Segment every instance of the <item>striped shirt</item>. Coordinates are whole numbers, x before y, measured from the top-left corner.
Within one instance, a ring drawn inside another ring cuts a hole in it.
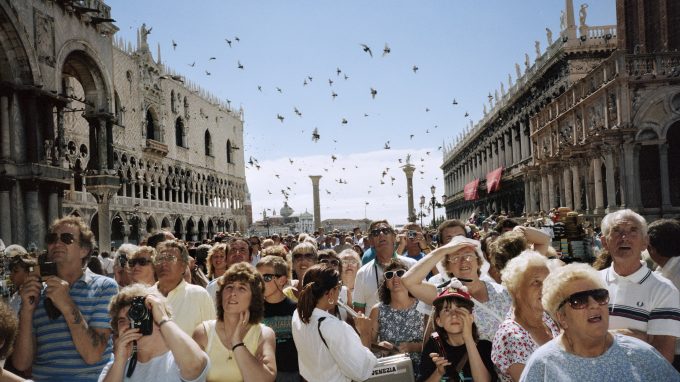
[[[599,272],[605,283],[610,295],[609,308],[609,329],[632,329],[644,332],[650,335],[662,335],[678,337],[680,333],[680,294],[677,288],[668,280],[659,276],[642,264],[640,268],[631,275],[625,276],[617,275],[612,266]]]
[[[92,365],[86,364],[78,352],[72,339],[71,334],[63,314],[53,320],[48,317],[44,306],[45,290],[43,289],[38,307],[34,312],[33,321],[33,330],[37,345],[37,351],[33,365],[33,380],[38,381],[97,381],[99,375],[112,356],[112,342],[109,338],[106,348],[99,362]],[[100,329],[111,329],[108,305],[112,297],[118,293],[118,286],[113,279],[95,274],[87,268],[83,275],[71,286],[69,295],[77,306],[89,327]]]

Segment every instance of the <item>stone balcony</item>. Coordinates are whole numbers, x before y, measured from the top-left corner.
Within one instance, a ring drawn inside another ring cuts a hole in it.
[[[183,203],[142,199],[116,195],[111,199],[110,206],[111,211],[128,210],[137,209],[154,213],[165,214],[169,213],[176,214],[205,215],[218,216],[236,216],[245,214],[244,209],[224,208]],[[67,190],[64,195],[64,203],[69,204],[88,205],[96,208],[97,203],[96,199],[89,192],[75,191],[69,191]]]
[[[152,139],[146,139],[146,145],[143,149],[144,152],[153,154],[159,156],[163,157],[167,156],[168,152],[168,147],[167,145]]]

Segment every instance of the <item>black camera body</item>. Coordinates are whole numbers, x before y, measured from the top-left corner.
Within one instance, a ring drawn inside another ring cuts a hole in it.
[[[128,262],[128,258],[126,254],[125,253],[121,253],[118,258],[118,262],[120,267],[123,268],[125,268]]]
[[[53,276],[57,276],[57,264],[54,262],[48,260],[46,253],[39,255],[38,262],[39,275],[42,279],[42,277]]]
[[[131,328],[136,328],[140,329],[140,334],[144,335],[148,335],[152,334],[153,328],[153,318],[152,313],[145,305],[145,296],[138,296],[133,298],[129,309],[127,315],[130,321]]]
[[[417,235],[417,232],[414,230],[409,230],[408,233],[408,238],[411,239],[415,239]]]

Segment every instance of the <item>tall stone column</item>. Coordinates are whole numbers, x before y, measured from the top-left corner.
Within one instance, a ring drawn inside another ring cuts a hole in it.
[[[572,164],[571,168],[573,175],[572,182],[573,180],[573,191],[574,211],[579,211],[582,209],[581,196],[581,182],[579,168],[578,164]]]
[[[516,128],[514,128],[511,130],[513,145],[512,144],[513,152],[513,164],[519,163],[520,161],[520,138],[519,129],[517,133],[515,132]]]
[[[592,161],[593,170],[595,202],[595,207],[594,214],[600,214],[604,213],[604,204],[603,183],[601,165],[602,165],[600,157],[595,157]]]
[[[536,212],[536,182],[535,178],[531,177],[529,181],[530,191],[529,200],[529,204],[528,213],[532,213]]]
[[[110,208],[110,201],[115,192],[115,188],[108,188],[104,186],[99,186],[97,187],[90,187],[89,192],[93,194],[98,203],[98,225],[99,229],[98,236],[98,245],[101,251],[110,249],[111,245]]]
[[[503,135],[505,142],[505,166],[503,167],[511,167],[513,163],[512,158],[513,147],[512,146],[513,142],[512,141],[512,134],[511,130],[503,133]]]
[[[505,161],[506,156],[505,153],[506,148],[505,145],[504,138],[504,134],[501,134],[498,140],[499,154],[498,152],[499,160],[499,166],[503,167],[507,167]]]
[[[314,228],[317,229],[321,227],[320,210],[319,182],[322,176],[320,175],[309,175],[312,182],[313,188],[313,192],[314,214]]]
[[[549,211],[550,207],[549,206],[549,200],[548,183],[547,176],[546,174],[542,174],[540,175],[541,179],[541,193],[540,191],[541,199],[540,198],[541,202],[540,210],[543,211]]]
[[[548,194],[548,205],[546,211],[548,211],[552,208],[557,207],[557,203],[555,191],[555,186],[554,175],[552,171],[547,172]]]
[[[40,204],[38,187],[37,183],[31,183],[25,188],[26,192],[25,196],[26,206],[25,204],[27,219],[27,236],[29,243],[34,242],[38,248],[45,248],[45,244],[43,240],[46,234],[45,229],[46,225],[44,220],[43,209]]]
[[[636,160],[636,149],[634,143],[625,143],[623,146],[623,153],[625,170],[622,174],[626,174],[625,179],[625,187],[624,191],[627,207],[634,210],[640,209],[640,196],[638,192],[639,180],[638,164]]]
[[[12,235],[11,205],[10,198],[10,192],[9,188],[4,188],[10,185],[2,185],[4,186],[2,190],[0,190],[0,210],[3,211],[0,215],[0,238],[8,245],[14,242]]]
[[[47,220],[48,220],[47,224],[50,225],[54,221],[60,217],[59,210],[59,202],[58,193],[54,191],[49,193],[48,198]]]
[[[415,166],[414,166],[407,161],[407,164],[401,167],[404,172],[406,176],[407,184],[407,189],[408,217],[408,221],[412,223],[416,221],[416,217],[414,205],[413,186],[413,174],[415,170]]]
[[[612,149],[605,150],[606,184],[607,192],[607,207],[606,212],[608,213],[612,212],[617,209],[616,202],[615,170],[614,165]]]
[[[565,192],[565,206],[571,209],[574,210],[574,206],[572,196],[572,190],[571,169],[565,166],[563,174],[563,180]]]
[[[659,153],[660,167],[661,186],[662,202],[661,206],[662,212],[666,212],[671,208],[670,195],[669,173],[668,170],[668,143],[663,143],[658,146]]]
[[[0,148],[0,158],[5,160],[10,159],[11,155],[10,148],[10,128],[9,123],[10,119],[9,98],[5,94],[0,97],[0,141],[2,142]]]
[[[521,148],[521,159],[523,160],[529,157],[530,156],[530,152],[529,135],[528,128],[526,127],[524,122],[520,122],[520,126]]]

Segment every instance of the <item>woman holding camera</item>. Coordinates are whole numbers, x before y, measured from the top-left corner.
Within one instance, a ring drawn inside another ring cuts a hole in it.
[[[275,354],[276,339],[273,330],[261,323],[264,315],[264,282],[262,277],[253,266],[245,262],[241,262],[232,265],[218,280],[217,301],[217,320],[204,321],[195,329],[193,337],[201,348],[205,350],[211,359],[212,365],[207,377],[208,381],[243,382],[271,382],[275,380],[277,372]]]
[[[134,284],[124,288],[110,301],[109,308],[112,328],[115,334],[114,357],[104,368],[99,378],[99,382],[126,381],[205,381],[209,366],[209,359],[199,346],[172,321],[172,317],[164,297],[154,290],[141,284]],[[150,326],[150,334],[141,334],[148,331]]]
[[[310,267],[306,272],[301,287],[297,310],[293,313],[292,326],[293,338],[297,348],[300,373],[308,382],[349,382],[350,380],[363,381],[369,377],[378,359],[363,345],[362,341],[351,326],[328,312],[335,309],[342,284],[338,270],[325,265],[318,264]],[[370,320],[363,316],[355,318],[356,326],[364,339],[371,334]]]

